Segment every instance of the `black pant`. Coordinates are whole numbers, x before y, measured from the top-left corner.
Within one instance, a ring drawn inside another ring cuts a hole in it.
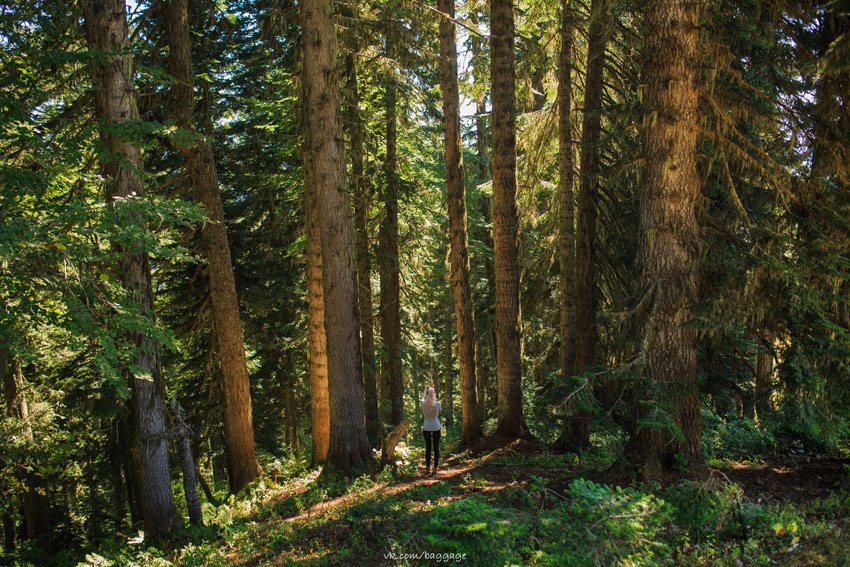
[[[440,445],[441,431],[427,431],[423,430],[423,434],[425,442],[425,454],[426,468],[430,467],[432,444],[433,442],[434,462],[435,469],[438,465],[440,453],[439,450]]]

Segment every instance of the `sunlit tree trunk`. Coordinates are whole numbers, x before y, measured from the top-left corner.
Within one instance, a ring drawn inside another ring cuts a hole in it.
[[[518,234],[518,219],[516,199],[516,121],[514,49],[514,23],[512,0],[491,0],[491,40],[493,220],[495,263],[497,338],[498,422],[497,433],[511,438],[520,435],[524,428],[522,397],[522,362],[519,293]]]
[[[321,248],[320,214],[316,174],[312,163],[305,163],[304,174],[304,196],[306,233],[308,316],[309,372],[310,378],[312,449],[312,465],[322,464],[326,461],[329,444],[330,430],[330,416],[327,368],[327,349],[324,316],[323,270]],[[305,124],[304,141],[305,156],[311,144],[311,134]]]
[[[699,24],[696,5],[682,0],[651,0],[646,7],[645,19],[646,31],[643,75],[644,133],[644,164],[640,187],[641,256],[641,291],[653,294],[651,311],[643,316],[642,332],[646,339],[646,376],[659,396],[674,403],[673,417],[685,440],[677,442],[666,429],[640,427],[632,433],[623,457],[630,465],[638,467],[644,479],[656,478],[663,473],[685,474],[684,470],[675,466],[677,460],[687,467],[687,476],[703,479],[707,474],[702,448],[702,426],[697,380],[696,331],[687,325],[692,320],[691,305],[696,297],[699,266],[695,206],[700,190],[700,180],[697,169],[697,147],[699,127],[699,75],[698,58]]]
[[[468,248],[466,199],[460,121],[460,108],[457,69],[456,31],[453,21],[441,16],[439,25],[441,86],[443,103],[444,155],[447,174],[447,192],[451,269],[451,281],[454,298],[455,318],[458,340],[458,351],[462,413],[462,443],[470,443],[482,436],[478,412],[478,395],[476,384],[475,338],[471,290],[469,277],[470,267]],[[438,0],[438,9],[454,19],[454,0]]]
[[[305,153],[306,166],[313,168],[317,186],[322,241],[323,285],[325,304],[325,324],[328,354],[328,387],[331,423],[327,464],[332,469],[351,469],[369,460],[370,452],[366,429],[359,333],[352,211],[345,174],[345,155],[340,106],[341,102],[336,63],[336,33],[331,19],[332,7],[331,0],[304,0],[300,7],[304,45],[304,72],[306,121],[310,144]]]
[[[146,193],[138,172],[142,170],[142,160],[139,142],[125,138],[126,132],[120,132],[121,128],[138,120],[135,90],[133,84],[133,59],[127,48],[128,28],[126,18],[126,7],[123,0],[86,0],[83,4],[86,37],[90,48],[100,56],[93,60],[95,116],[101,124],[100,139],[105,151],[102,165],[103,175],[107,182],[106,201],[109,206],[115,206],[117,199],[142,199]],[[135,350],[132,363],[139,373],[128,375],[133,394],[138,461],[140,466],[145,536],[151,537],[164,532],[179,524],[172,491],[167,448],[167,430],[163,400],[163,383],[159,360],[159,347],[151,337],[140,331],[134,331],[129,336]],[[118,269],[131,300],[137,304],[144,316],[153,322],[154,312],[151,271],[147,252],[141,249],[141,243],[116,244],[123,256]],[[126,225],[141,224],[141,218],[116,210],[115,215],[124,215],[118,221]]]
[[[236,492],[263,473],[255,456],[250,385],[237,296],[219,183],[212,148],[209,141],[197,131],[193,124],[192,116],[194,109],[194,85],[187,13],[187,0],[167,0],[167,19],[169,40],[169,66],[171,75],[175,78],[171,92],[171,115],[188,139],[173,138],[172,142],[186,160],[190,174],[196,201],[202,204],[210,220],[203,228],[213,311],[214,329],[221,359],[225,405],[224,418],[225,442],[231,491]]]

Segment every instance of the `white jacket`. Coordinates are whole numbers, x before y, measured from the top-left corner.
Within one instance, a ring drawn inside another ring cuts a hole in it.
[[[429,411],[426,407],[426,403],[424,395],[420,400],[424,416],[423,431],[441,431],[441,425],[438,417],[442,409],[440,402],[436,400],[433,408]]]

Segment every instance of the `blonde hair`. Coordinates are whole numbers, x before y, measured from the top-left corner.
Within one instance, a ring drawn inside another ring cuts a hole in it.
[[[432,386],[428,386],[425,390],[424,397],[425,395],[425,405],[426,409],[431,410],[434,406],[436,401],[436,397],[435,388]]]

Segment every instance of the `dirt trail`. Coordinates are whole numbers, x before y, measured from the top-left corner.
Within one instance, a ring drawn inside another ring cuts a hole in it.
[[[770,457],[763,465],[756,464],[740,465],[719,469],[733,482],[743,485],[745,494],[750,497],[759,497],[777,500],[807,501],[828,496],[834,491],[850,489],[850,459],[843,458],[808,456]]]

